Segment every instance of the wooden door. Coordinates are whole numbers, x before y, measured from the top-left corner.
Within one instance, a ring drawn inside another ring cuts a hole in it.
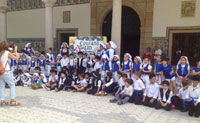
[[[200,52],[200,33],[174,33],[173,36],[172,54],[172,64],[175,65],[176,65],[181,56],[187,56],[189,59],[191,67],[192,66],[196,66],[196,61],[199,60],[200,60],[199,58]]]

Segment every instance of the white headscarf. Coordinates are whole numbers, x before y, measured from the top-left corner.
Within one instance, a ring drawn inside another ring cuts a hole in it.
[[[63,42],[61,46],[62,49],[66,43],[67,49],[69,47],[67,43],[68,42]]]
[[[101,42],[100,41],[100,45],[105,49],[106,49],[106,47],[105,43]]]
[[[114,55],[113,58],[116,57],[117,57],[118,61],[119,60],[119,56],[118,55]]]
[[[140,56],[136,56],[136,59],[138,59],[139,63],[142,63],[141,57]]]
[[[131,57],[130,53],[125,53],[125,56],[128,56],[130,61],[132,62],[132,55]]]
[[[187,56],[181,56],[177,64],[177,68],[180,63],[181,65],[181,59],[184,58],[186,59],[186,65],[187,63],[190,67],[189,61]]]
[[[59,53],[57,56],[58,59],[59,56],[62,57],[61,53],[60,55]]]
[[[116,49],[117,47],[117,45],[112,41],[109,42],[109,43],[111,46],[111,48]]]
[[[40,75],[37,73],[32,74],[38,77]]]
[[[27,43],[25,46],[27,49],[31,43]]]
[[[105,54],[104,55],[103,53],[102,58],[105,59],[109,60],[108,56]]]

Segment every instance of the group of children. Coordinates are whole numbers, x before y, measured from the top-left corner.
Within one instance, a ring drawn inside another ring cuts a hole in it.
[[[181,57],[175,70],[169,62],[169,57],[165,57],[157,56],[157,62],[153,67],[149,58],[143,58],[143,62],[139,56],[134,57],[132,62],[132,57],[129,53],[125,53],[123,61],[121,63],[116,51],[117,46],[111,41],[106,44],[100,43],[99,51],[97,53],[87,54],[80,51],[75,59],[74,54],[69,54],[69,50],[67,42],[62,44],[60,52],[55,59],[51,47],[46,54],[35,51],[31,48],[31,44],[27,44],[25,49],[21,51],[20,59],[17,61],[11,59],[10,64],[15,76],[16,85],[29,86],[33,88],[33,89],[44,88],[49,91],[54,89],[56,92],[63,91],[83,92],[85,91],[89,94],[100,96],[104,96],[110,94],[114,95],[114,99],[110,100],[111,103],[117,103],[119,106],[128,102],[151,107],[158,109],[164,108],[167,112],[173,109],[178,109],[184,112],[188,111],[190,116],[200,117],[200,61],[197,62],[197,67],[193,68],[192,73],[190,73],[190,67],[188,59],[185,55]],[[193,83],[189,83],[190,75],[192,75],[191,79]],[[172,92],[170,89],[172,85]]]

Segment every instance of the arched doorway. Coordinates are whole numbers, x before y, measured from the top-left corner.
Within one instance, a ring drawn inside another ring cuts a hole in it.
[[[121,57],[123,57],[123,54],[128,52],[129,53],[133,56],[139,55],[140,41],[140,20],[138,15],[132,8],[125,6],[123,6],[122,9],[122,24],[121,41]],[[110,11],[105,18],[103,22],[102,33],[103,36],[107,36],[109,42],[110,39],[111,41],[111,36],[112,18],[112,11]]]

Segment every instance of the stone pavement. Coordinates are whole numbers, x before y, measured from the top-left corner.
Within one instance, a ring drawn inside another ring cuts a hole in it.
[[[170,112],[167,112],[163,110],[155,110],[155,109],[142,106],[137,106],[133,104],[127,104],[119,106],[117,104],[113,104],[109,103],[109,99],[113,98],[112,96],[100,97],[89,95],[85,93],[73,92],[56,92],[52,91],[50,92],[42,89],[38,90],[33,90],[29,88],[25,87],[16,87],[17,98],[15,98],[23,104],[18,107],[9,107],[11,106],[4,107],[0,107],[0,123],[144,123],[189,123],[187,122],[194,123],[200,123],[200,118],[189,117],[186,112],[184,113],[174,110]],[[8,88],[6,91],[6,95],[8,98],[9,92]]]

